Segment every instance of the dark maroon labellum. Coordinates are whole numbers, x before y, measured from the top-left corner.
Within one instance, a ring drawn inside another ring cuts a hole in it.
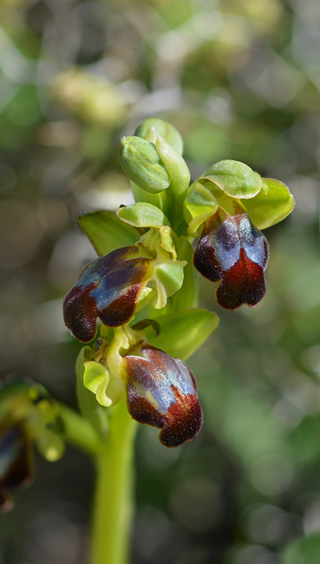
[[[128,322],[134,313],[139,296],[141,292],[151,277],[153,270],[153,259],[139,257],[139,246],[132,246],[119,249],[90,263],[81,274],[76,284],[69,292],[65,298],[63,307],[65,324],[79,341],[89,342],[95,337],[97,330],[96,320],[98,316],[106,326],[113,327],[120,326]]]
[[[200,431],[202,424],[202,410],[197,396],[194,376],[185,363],[178,359],[173,358],[164,352],[149,345],[143,345],[138,355],[130,355],[124,358],[128,380],[127,385],[127,399],[129,412],[134,419],[141,423],[145,423],[162,429],[159,436],[161,443],[168,447],[177,447],[186,441],[194,439]]]
[[[220,305],[228,309],[235,309],[245,303],[251,306],[257,305],[265,294],[266,288],[264,274],[268,260],[268,244],[266,238],[251,222],[249,216],[245,212],[230,216],[220,207],[217,212],[210,218],[206,222],[196,250],[194,256],[194,264],[197,270],[205,277],[214,282],[221,279],[221,283],[217,291],[217,300]]]

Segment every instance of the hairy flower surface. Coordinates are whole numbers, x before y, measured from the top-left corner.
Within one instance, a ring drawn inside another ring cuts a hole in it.
[[[153,263],[152,259],[139,256],[140,250],[138,244],[118,249],[103,257],[97,259],[89,264],[81,274],[76,284],[69,292],[65,298],[63,307],[65,323],[77,339],[83,342],[90,342],[95,336],[97,332],[96,320],[98,316],[106,326],[116,327],[127,323],[134,314],[139,296],[153,273]]]
[[[238,213],[232,216],[228,214],[220,207],[217,212],[206,221],[194,256],[194,265],[201,274],[210,280],[215,282],[221,279],[221,283],[217,291],[217,299],[219,304],[228,309],[235,309],[245,303],[251,306],[257,305],[265,294],[266,287],[264,277],[264,273],[268,260],[268,244],[266,238],[252,223],[247,213]]]
[[[127,380],[127,402],[129,412],[134,419],[141,423],[145,423],[162,429],[159,436],[161,443],[168,447],[175,447],[196,437],[202,427],[202,411],[197,395],[194,376],[186,364],[179,359],[175,359],[161,350],[146,344],[137,347],[137,354],[130,354],[123,359]]]

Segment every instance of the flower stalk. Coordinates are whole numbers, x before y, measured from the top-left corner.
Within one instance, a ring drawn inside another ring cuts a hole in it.
[[[128,564],[129,560],[128,555],[133,509],[133,453],[134,441],[137,424],[130,416],[127,409],[124,397],[117,405],[113,407],[109,419],[109,430],[108,437],[96,460],[97,466],[97,478],[93,511],[93,520],[91,546],[90,564]]]

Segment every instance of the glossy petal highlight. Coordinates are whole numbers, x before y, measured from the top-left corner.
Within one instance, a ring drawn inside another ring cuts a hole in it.
[[[197,396],[194,375],[183,361],[173,358],[161,350],[145,344],[139,351],[139,355],[130,355],[124,358],[125,368],[127,375],[127,400],[129,412],[134,419],[141,423],[145,423],[161,429],[159,438],[163,445],[170,447],[176,447],[196,437],[202,427],[202,410]]]
[[[77,339],[83,342],[89,342],[95,337],[97,330],[96,321],[98,316],[104,324],[111,327],[116,327],[128,322],[134,313],[139,296],[153,273],[153,259],[139,257],[139,246],[130,246],[116,250],[109,254],[90,263],[81,274],[77,282],[67,295],[64,301],[64,319],[67,326]]]
[[[229,216],[220,208],[217,213],[206,222],[194,256],[194,265],[203,276],[215,282],[221,279],[221,283],[217,291],[217,299],[219,304],[228,309],[235,309],[245,303],[251,306],[257,305],[264,295],[266,288],[264,277],[264,271],[267,265],[268,257],[268,244],[266,238],[251,222],[247,213],[239,213],[233,216]]]

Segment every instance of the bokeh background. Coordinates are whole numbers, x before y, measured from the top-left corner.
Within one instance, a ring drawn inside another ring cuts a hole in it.
[[[131,201],[128,182],[119,165],[120,136],[131,134],[144,118],[151,115],[168,118],[185,138],[185,157],[195,178],[213,162],[227,158],[243,161],[263,175],[275,177],[288,184],[297,201],[296,211],[286,221],[266,231],[272,253],[267,273],[268,293],[256,310],[245,307],[234,313],[222,311],[216,303],[214,284],[201,280],[201,304],[221,315],[220,328],[188,363],[195,373],[205,416],[204,430],[194,442],[169,451],[158,443],[156,430],[141,427],[137,443],[137,515],[132,543],[132,564],[315,564],[320,561],[320,312],[319,189],[320,127],[320,4],[316,0],[3,0],[0,4],[0,303],[1,378],[11,374],[41,381],[53,396],[75,407],[74,362],[80,346],[63,327],[61,311],[62,298],[74,282],[82,266],[96,255],[75,221],[78,212],[101,208],[114,209]],[[0,518],[0,564],[85,564],[95,468],[90,460],[70,447],[61,461],[51,464],[38,458],[36,483],[17,497],[15,511]]]

